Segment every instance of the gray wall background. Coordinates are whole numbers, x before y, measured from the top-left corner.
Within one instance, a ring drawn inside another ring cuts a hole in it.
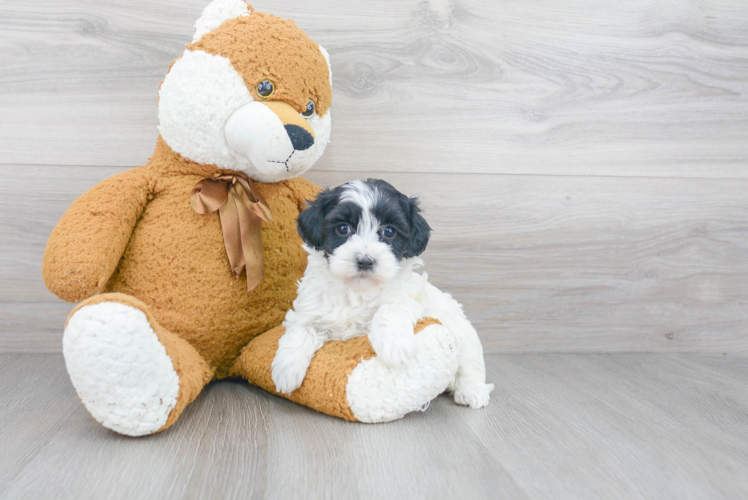
[[[382,177],[407,193],[420,196],[435,234],[425,257],[432,281],[461,300],[490,352],[748,351],[748,3],[741,0],[604,2],[580,0],[521,2],[483,0],[384,1],[258,0],[254,8],[292,19],[331,53],[334,82],[332,143],[320,162],[305,177],[325,186],[360,177]],[[47,237],[69,203],[98,181],[146,162],[157,140],[157,88],[171,61],[181,53],[207,0],[51,0],[2,2],[0,8],[0,351],[61,351],[62,326],[71,307],[45,290],[39,267]]]

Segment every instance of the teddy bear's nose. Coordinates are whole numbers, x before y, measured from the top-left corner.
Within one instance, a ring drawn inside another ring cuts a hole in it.
[[[285,128],[295,150],[305,150],[311,147],[314,143],[314,139],[312,135],[301,127],[293,124],[287,124]]]

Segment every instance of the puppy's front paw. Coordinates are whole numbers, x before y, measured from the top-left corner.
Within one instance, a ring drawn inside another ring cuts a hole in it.
[[[307,372],[311,359],[294,356],[293,352],[286,351],[279,349],[271,365],[272,377],[277,392],[285,394],[290,394],[301,386]]]
[[[401,331],[392,329],[376,332],[369,336],[370,341],[378,357],[387,365],[394,368],[398,368],[404,365],[414,357],[416,347],[415,336],[412,329],[410,331],[404,330]]]
[[[454,399],[457,404],[468,406],[472,409],[482,408],[488,404],[490,399],[490,393],[494,388],[494,384],[476,383],[471,385],[461,386],[458,387],[454,394]]]

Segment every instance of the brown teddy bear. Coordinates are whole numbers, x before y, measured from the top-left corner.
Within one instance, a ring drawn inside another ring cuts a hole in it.
[[[159,92],[159,139],[150,162],[99,183],[74,202],[54,229],[44,254],[43,275],[49,289],[66,301],[80,302],[67,319],[62,348],[70,377],[84,405],[99,423],[122,434],[141,435],[158,432],[170,426],[209,381],[237,375],[274,393],[269,369],[283,329],[280,325],[293,301],[307,262],[296,227],[296,217],[319,188],[298,176],[315,164],[330,138],[331,76],[327,53],[292,22],[255,11],[242,0],[213,0],[196,24],[193,41],[171,66]],[[428,403],[453,381],[458,361],[452,333],[432,320],[424,319],[416,327],[420,353],[404,368],[393,371],[378,360],[366,337],[330,343],[317,353],[303,385],[288,398],[317,410],[346,419],[370,422],[393,420]]]

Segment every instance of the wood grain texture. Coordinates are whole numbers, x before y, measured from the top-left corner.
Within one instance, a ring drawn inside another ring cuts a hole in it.
[[[331,53],[334,78],[333,141],[318,167],[335,171],[432,172],[647,176],[748,177],[748,4],[741,0],[651,2],[644,0],[604,4],[588,0],[517,2],[431,0],[347,2],[340,0],[254,2],[257,9],[292,18]],[[157,133],[156,106],[158,83],[191,36],[193,23],[208,1],[43,0],[0,4],[0,66],[0,164],[27,164],[133,166],[144,163],[152,151]]]
[[[167,500],[173,498],[373,498],[652,499],[744,498],[748,493],[748,357],[729,356],[641,354],[617,355],[524,354],[487,356],[489,379],[497,385],[489,407],[475,411],[456,406],[447,395],[437,398],[427,410],[388,424],[355,424],[328,417],[234,380],[210,384],[173,427],[158,435],[135,439],[119,436],[99,426],[85,411],[64,373],[62,356],[54,354],[0,354],[0,437],[4,446],[0,462],[0,498],[134,498]]]
[[[0,351],[60,351],[62,327],[72,306],[59,299],[46,289],[41,276],[41,262],[47,240],[57,222],[71,203],[93,185],[125,169],[121,168],[89,167],[68,170],[68,175],[57,176],[58,168],[23,166],[0,166],[0,176],[6,179],[24,179],[19,182],[10,181],[0,184]]]
[[[748,351],[748,180],[481,175],[362,173],[370,177],[384,176],[405,194],[420,195],[427,219],[435,231],[424,257],[431,281],[460,300],[479,332],[487,352],[629,352],[633,351],[720,352]],[[122,169],[81,167],[25,167],[23,182],[28,196],[15,198],[10,184],[0,186],[0,219],[3,235],[0,246],[0,351],[59,351],[63,323],[72,306],[58,300],[44,288],[40,275],[40,264],[47,237],[67,206],[90,186]],[[351,179],[351,173],[310,171],[306,177],[319,184],[334,186]],[[9,178],[11,167],[0,167],[0,175]]]
[[[422,197],[426,217],[435,230],[424,258],[432,282],[462,301],[488,352],[515,352],[748,351],[748,202],[746,181],[726,180],[526,176],[386,174],[388,179],[402,191]],[[341,177],[337,174],[317,173],[316,182],[336,185]]]
[[[421,194],[436,235],[425,257],[433,282],[463,301],[489,352],[745,351],[748,346],[748,239],[746,186],[748,142],[748,4],[737,0],[645,2],[601,6],[586,0],[532,3],[445,0],[355,3],[329,0],[255,3],[256,8],[292,18],[332,53],[335,88],[333,143],[308,178],[333,185],[360,176],[382,177],[410,194]],[[0,351],[59,351],[62,325],[70,307],[45,291],[40,275],[41,256],[49,233],[68,205],[96,182],[147,160],[155,144],[157,86],[172,59],[180,53],[206,0],[175,1],[48,0],[31,3],[0,2],[0,175],[13,181],[0,186]]]

